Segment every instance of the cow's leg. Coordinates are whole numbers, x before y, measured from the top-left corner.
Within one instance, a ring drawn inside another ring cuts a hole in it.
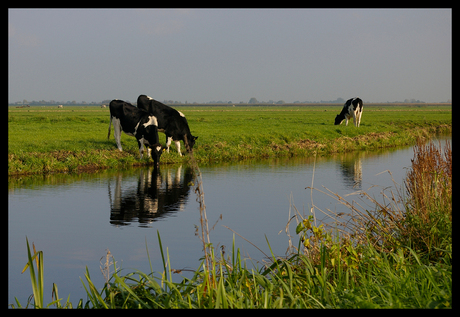
[[[178,152],[180,156],[182,156],[180,148],[180,141],[175,141],[175,144]]]
[[[169,152],[169,148],[171,144],[172,140],[172,136],[166,136],[166,150],[168,154]]]
[[[120,122],[120,120],[116,118],[113,118],[112,120],[114,127],[114,136],[117,146],[120,151],[122,151],[121,142],[121,132],[122,128]]]
[[[346,123],[345,125],[347,126],[348,124],[348,117],[347,116],[345,117]]]
[[[359,126],[357,124],[357,113],[355,110],[353,113],[353,123],[355,127]]]
[[[144,144],[143,139],[137,140],[138,141],[139,149],[140,157],[142,160],[143,156]]]
[[[361,119],[362,113],[362,112],[361,110],[358,114],[357,126],[358,126],[359,128]]]

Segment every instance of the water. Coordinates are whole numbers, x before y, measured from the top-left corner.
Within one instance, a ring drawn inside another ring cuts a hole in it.
[[[25,237],[35,243],[37,250],[44,250],[45,302],[50,302],[52,282],[57,284],[60,296],[76,304],[80,298],[86,299],[86,294],[79,278],[84,278],[85,266],[89,269],[93,281],[97,287],[103,287],[104,280],[99,268],[101,259],[108,248],[125,273],[135,269],[150,273],[146,249],[147,243],[154,271],[162,271],[162,263],[157,238],[157,229],[160,234],[164,249],[168,248],[171,264],[173,269],[196,268],[202,255],[202,245],[195,233],[200,221],[191,171],[185,165],[162,166],[159,173],[144,168],[75,175],[53,175],[10,180],[9,185],[8,242],[8,302],[13,304],[15,295],[24,306],[31,291],[29,272],[20,273],[27,261]],[[355,152],[323,158],[290,158],[239,162],[201,167],[209,227],[215,226],[209,235],[215,247],[231,250],[233,233],[223,226],[231,228],[269,254],[267,238],[275,254],[284,256],[289,240],[283,231],[289,219],[290,204],[294,204],[299,211],[307,214],[311,206],[310,190],[305,188],[311,185],[314,170],[314,187],[320,189],[324,186],[342,196],[365,190],[378,197],[383,188],[394,186],[393,180],[401,185],[414,152],[411,147],[369,152]],[[346,208],[319,192],[312,192],[315,206],[337,212],[348,212]],[[262,253],[236,235],[235,244],[244,254],[260,262],[264,257]],[[348,196],[351,201],[359,196]]]

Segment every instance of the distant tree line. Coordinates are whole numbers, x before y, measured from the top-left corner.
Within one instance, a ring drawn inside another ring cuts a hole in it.
[[[70,101],[41,100],[37,101],[35,100],[29,101],[25,99],[24,100],[11,103],[18,105],[74,105],[99,105],[104,104],[108,105],[112,99],[106,99],[99,102],[94,101],[90,102],[82,101],[78,102],[74,100]],[[240,102],[224,101],[221,100],[217,101],[212,100],[212,101],[202,103],[185,101],[185,102],[170,100],[163,100],[162,103],[171,105],[178,104],[184,105],[183,104],[191,105],[196,104],[278,104],[278,105],[287,103],[283,100],[276,101],[272,100],[264,101],[260,101],[255,97],[251,97],[248,102],[238,101]],[[334,100],[308,101],[300,101],[298,100],[291,103],[294,104],[306,104],[319,103],[332,104],[336,103],[340,104],[344,104],[346,100],[340,97]],[[405,99],[404,101],[400,101],[388,102],[386,103],[425,103],[424,101],[413,99]],[[131,103],[133,103],[128,100],[124,100]],[[451,102],[451,99],[446,102]]]
[[[84,101],[78,102],[74,100],[72,101],[63,101],[47,100],[49,101],[43,100],[38,100],[40,101],[33,100],[29,101],[25,99],[22,101],[18,101],[13,103],[13,104],[34,105],[63,105],[65,104],[70,105],[85,104],[92,105],[90,104],[97,105],[101,104],[101,102],[88,102]],[[107,101],[110,102],[110,101],[111,100]]]

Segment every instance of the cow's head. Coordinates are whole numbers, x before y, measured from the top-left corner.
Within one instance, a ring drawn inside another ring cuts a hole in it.
[[[151,149],[151,155],[156,167],[160,166],[159,165],[161,155],[166,148],[161,146],[159,142],[158,132],[158,128],[156,124],[156,117],[152,117],[155,118],[155,122],[148,125],[144,125],[145,131],[145,135],[143,135]]]
[[[162,154],[165,150],[166,148],[162,146],[158,143],[151,146],[150,145],[151,151],[151,156],[154,162],[155,167],[159,167],[160,159],[160,158]]]
[[[186,147],[187,152],[192,152],[193,147],[195,143],[195,140],[199,137],[191,135],[188,135],[186,134],[184,138],[184,142]]]
[[[335,117],[335,123],[333,124],[337,125],[340,125],[344,119],[342,116],[338,115]]]

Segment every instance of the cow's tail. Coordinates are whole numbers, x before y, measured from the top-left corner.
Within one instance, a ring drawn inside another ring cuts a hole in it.
[[[110,117],[109,126],[107,139],[111,138],[110,137],[111,128],[112,122],[112,117],[110,114]]]

